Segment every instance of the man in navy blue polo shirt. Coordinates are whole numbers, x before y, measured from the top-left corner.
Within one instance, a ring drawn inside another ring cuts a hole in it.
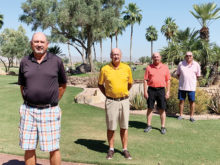
[[[39,141],[41,151],[45,151],[50,152],[50,165],[61,165],[61,157],[59,149],[60,131],[61,110],[58,103],[65,91],[67,82],[64,67],[61,59],[55,55],[47,52],[48,44],[49,44],[44,33],[38,32],[33,35],[31,42],[31,46],[33,53],[23,58],[20,63],[18,83],[20,86],[22,96],[24,100],[24,104],[20,108],[20,144],[21,148],[25,150],[25,164],[28,165],[36,164],[36,155],[35,150]]]

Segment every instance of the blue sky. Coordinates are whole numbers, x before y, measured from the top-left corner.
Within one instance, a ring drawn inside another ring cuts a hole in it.
[[[158,34],[158,40],[154,44],[154,51],[158,51],[162,48],[167,45],[166,38],[162,35],[160,31],[161,27],[164,23],[164,20],[168,17],[172,17],[176,22],[180,30],[189,27],[192,29],[200,29],[201,27],[199,23],[191,14],[188,10],[193,10],[192,4],[198,4],[211,2],[215,2],[217,5],[217,7],[220,7],[220,0],[208,1],[210,0],[125,0],[125,6],[131,2],[136,3],[137,5],[142,11],[143,18],[140,25],[135,24],[134,28],[133,41],[132,57],[133,61],[137,61],[139,57],[144,56],[150,56],[150,42],[147,42],[145,38],[146,28],[152,25],[157,28]],[[19,16],[22,14],[21,5],[22,2],[25,2],[25,0],[1,0],[0,13],[4,15],[4,24],[0,32],[6,28],[11,28],[16,29],[20,24],[26,29],[27,35],[31,40],[32,33],[35,33],[31,31],[31,26],[27,26],[26,24],[22,23],[18,20]],[[129,60],[130,31],[130,25],[123,34],[122,36],[119,36],[119,47],[123,53],[123,61]],[[209,28],[210,30],[210,41],[217,43],[220,47],[220,19],[212,23]],[[103,53],[104,59],[109,60],[110,46],[110,39],[105,39],[103,45]],[[81,59],[80,55],[72,48],[71,51],[73,61],[80,61]],[[67,54],[67,45],[60,45],[63,53]],[[99,54],[99,45],[96,46],[97,57],[98,61],[100,59]],[[115,39],[112,46],[115,47]]]

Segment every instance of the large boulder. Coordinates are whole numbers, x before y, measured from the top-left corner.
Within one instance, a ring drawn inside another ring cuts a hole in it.
[[[9,75],[15,76],[17,74],[13,71],[10,71],[6,74]]]
[[[82,64],[77,67],[76,66],[76,71],[81,72],[79,73],[84,73],[91,72],[91,68],[89,64],[86,64],[84,63]]]
[[[75,101],[76,103],[85,104],[94,105],[98,103],[102,103],[105,102],[106,98],[105,97],[98,88],[85,88],[83,92],[79,94],[75,97]]]

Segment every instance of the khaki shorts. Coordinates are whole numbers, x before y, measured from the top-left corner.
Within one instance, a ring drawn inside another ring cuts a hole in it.
[[[130,106],[129,99],[126,99],[121,101],[117,101],[109,99],[106,99],[106,105],[105,103],[106,109],[106,119],[107,129],[110,130],[116,130],[117,128],[117,124],[119,121],[120,128],[124,129],[128,129],[129,116],[129,112]]]

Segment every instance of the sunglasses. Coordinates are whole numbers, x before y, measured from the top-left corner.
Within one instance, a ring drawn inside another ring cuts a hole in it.
[[[192,57],[192,55],[186,55],[186,57]]]

